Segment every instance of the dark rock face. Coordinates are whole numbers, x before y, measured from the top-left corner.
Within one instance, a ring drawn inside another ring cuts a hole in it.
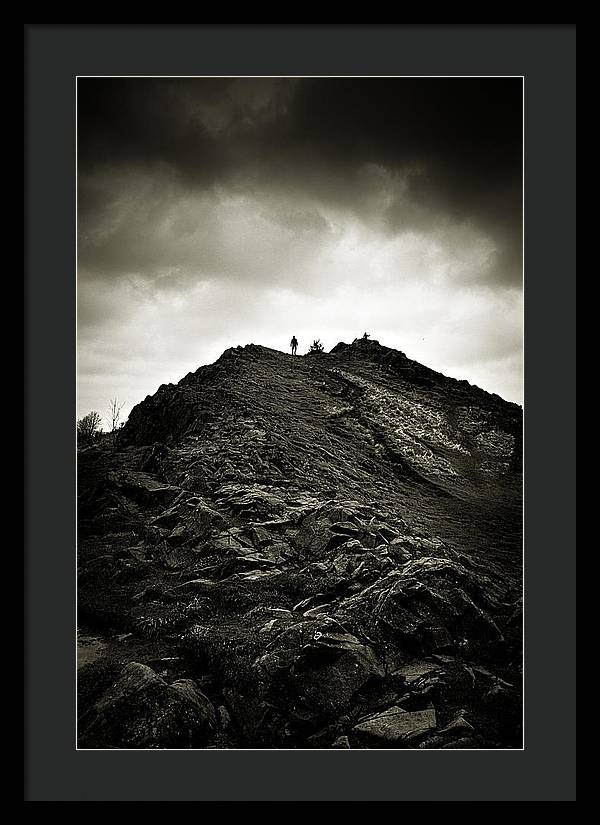
[[[210,736],[216,729],[216,718],[215,711],[210,701],[190,679],[178,680],[169,685],[150,668],[145,665],[133,662],[124,668],[118,679],[94,705],[81,742],[83,747],[108,744],[113,747],[130,748],[141,748],[188,747],[205,744]]]
[[[446,378],[373,341],[361,339],[314,358],[294,358],[254,345],[227,351],[218,362],[158,391],[134,409],[115,446],[95,445],[79,454],[79,611],[84,620],[119,638],[101,668],[110,675],[98,690],[80,690],[79,741],[84,747],[494,748],[521,747],[521,409],[470,385]],[[93,684],[94,674],[83,669],[81,685]]]

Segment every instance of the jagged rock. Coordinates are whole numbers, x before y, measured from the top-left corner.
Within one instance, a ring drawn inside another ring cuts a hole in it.
[[[217,499],[221,504],[242,515],[253,518],[260,517],[264,518],[280,515],[285,511],[285,503],[277,494],[257,485],[252,486],[233,484],[225,484],[217,492]]]
[[[211,546],[212,550],[223,555],[224,557],[232,552],[243,552],[244,548],[251,549],[244,543],[243,536],[230,529],[220,533],[211,539]]]
[[[427,558],[406,563],[401,572],[392,572],[362,593],[343,602],[340,610],[350,613],[359,610],[373,615],[410,644],[415,651],[428,652],[457,647],[466,639],[475,646],[501,640],[501,634],[490,612],[482,608],[479,604],[490,605],[495,591],[490,584],[489,591],[485,589],[486,582],[459,564],[446,559]]]
[[[450,733],[463,733],[467,732],[469,733],[474,731],[474,727],[466,720],[462,714],[459,714],[450,722],[442,728],[438,729],[440,734]]]
[[[117,680],[94,705],[82,736],[84,746],[93,747],[100,743],[105,746],[124,748],[157,748],[196,747],[205,744],[216,727],[216,716],[212,704],[191,679],[177,680],[169,685],[148,666],[134,662],[125,667]]]
[[[139,504],[146,507],[155,507],[169,505],[181,492],[181,488],[161,483],[151,476],[140,472],[120,472],[109,475],[109,479],[117,490],[121,491],[124,495]]]
[[[456,658],[457,657],[442,653],[432,654],[432,659],[444,665],[451,665],[456,663]]]
[[[157,526],[166,528],[170,530],[166,538],[170,544],[176,545],[191,541],[199,542],[205,539],[212,529],[216,528],[223,524],[223,517],[201,499],[197,497],[192,497],[178,502],[153,519],[152,523]]]
[[[432,673],[441,671],[441,667],[435,663],[424,661],[414,661],[394,671],[393,675],[400,677],[408,685],[413,683]]]
[[[263,547],[272,543],[273,539],[271,533],[262,526],[253,526],[249,532],[249,537],[254,547],[259,548]]]
[[[274,628],[278,626],[278,620],[275,618],[271,619],[260,628],[260,633],[270,633]]]
[[[377,553],[378,548],[373,552],[365,553],[362,558],[356,559],[357,563],[352,571],[350,578],[354,581],[364,583],[368,583],[376,580],[394,567],[393,562],[388,556],[385,549]]]
[[[436,715],[433,707],[411,712],[399,706],[393,706],[387,710],[361,722],[353,728],[354,733],[381,741],[386,743],[413,742],[436,726]]]
[[[304,711],[305,717],[317,720],[334,718],[344,712],[351,705],[354,694],[372,678],[381,678],[385,674],[382,665],[372,648],[349,633],[340,632],[335,623],[325,620],[313,622],[299,622],[281,633],[270,647],[269,651],[257,660],[256,665],[264,680],[268,692],[275,700],[287,697]]]
[[[293,607],[294,612],[306,613],[305,611],[316,606],[321,606],[327,603],[329,598],[328,594],[322,593],[318,593],[303,600]]]
[[[335,539],[330,529],[330,524],[326,521],[318,521],[316,514],[311,514],[303,520],[301,528],[296,534],[295,539],[295,543],[298,548],[304,555],[319,558],[329,546],[331,541],[337,541],[341,543],[344,539],[336,538]]]

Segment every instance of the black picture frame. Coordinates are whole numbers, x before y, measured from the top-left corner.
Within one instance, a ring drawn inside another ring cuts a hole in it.
[[[26,201],[26,336],[25,359],[26,419],[26,737],[25,801],[575,801],[575,608],[575,25],[425,24],[372,25],[26,24],[25,31]],[[76,364],[75,79],[82,75],[523,75],[525,92],[525,744],[523,751],[484,752],[436,751],[199,751],[185,752],[77,751],[75,740],[75,376]]]

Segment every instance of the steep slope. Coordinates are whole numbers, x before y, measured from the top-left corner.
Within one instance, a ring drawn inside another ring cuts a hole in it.
[[[133,410],[115,448],[92,447],[79,454],[80,615],[89,622],[131,633],[129,641],[91,674],[82,672],[80,741],[88,746],[169,747],[174,737],[153,741],[116,737],[110,717],[126,711],[100,695],[134,654],[145,665],[160,653],[166,679],[184,675],[207,692],[193,707],[218,706],[214,724],[198,724],[183,746],[256,747],[496,747],[520,744],[521,409],[466,383],[446,378],[373,341],[356,340],[352,345],[339,344],[331,353],[296,358],[255,345],[229,350],[216,362],[156,391]],[[172,705],[174,692],[166,682],[159,689]],[[156,681],[137,674],[156,693]]]

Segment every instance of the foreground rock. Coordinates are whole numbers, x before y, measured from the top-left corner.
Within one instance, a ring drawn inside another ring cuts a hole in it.
[[[119,678],[92,708],[83,723],[81,747],[149,748],[187,748],[204,746],[216,730],[216,713],[211,703],[191,679],[177,680],[169,685],[148,666],[137,663],[130,663],[123,670]]]

